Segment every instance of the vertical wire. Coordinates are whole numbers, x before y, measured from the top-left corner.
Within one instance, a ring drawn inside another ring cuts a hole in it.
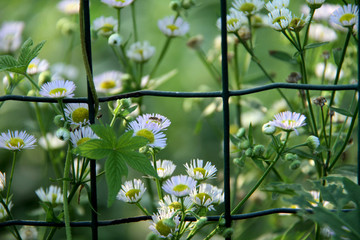
[[[229,160],[230,156],[229,149],[229,103],[229,97],[228,70],[228,64],[227,57],[228,53],[227,38],[227,20],[226,0],[221,0],[221,39],[222,73],[222,90],[223,112],[223,123],[224,141],[223,145],[224,163],[224,194],[225,214],[226,226],[227,228],[231,227],[231,205],[230,200],[231,196],[230,191],[230,165]],[[227,237],[226,239],[231,239],[231,237]]]
[[[360,111],[358,111],[358,123],[357,140],[358,142],[357,147],[358,151],[357,152],[357,181],[359,186],[360,184]],[[359,54],[360,44],[358,40],[357,46],[358,51],[357,55],[358,59],[358,76],[357,81],[358,79],[357,87],[358,87],[357,91],[358,95],[358,101],[360,101],[360,52]],[[358,24],[357,27],[357,35],[359,41],[360,35],[360,24]],[[358,18],[360,18],[360,10],[358,13]],[[360,3],[358,3],[357,6],[360,7]],[[354,117],[356,117],[355,115]]]
[[[91,183],[90,181],[91,193],[91,200],[90,198],[91,206],[91,218],[92,240],[98,240],[98,230],[97,201],[96,178],[96,163],[94,160],[90,160],[90,175]],[[88,61],[90,68],[92,74],[92,60],[91,47],[90,24],[90,19],[89,0],[84,0],[84,13],[83,20],[84,18],[85,46],[88,58]],[[95,116],[94,101],[89,84],[89,76],[87,76],[87,88],[88,98],[89,114],[89,118],[90,124],[95,124]]]

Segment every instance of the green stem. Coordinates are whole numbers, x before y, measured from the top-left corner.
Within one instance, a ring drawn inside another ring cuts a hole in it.
[[[161,188],[161,184],[158,178],[155,178],[157,189],[159,200],[162,200],[163,198],[162,190]],[[157,173],[156,158],[154,151],[153,149],[151,152],[151,154],[154,167],[154,169]]]
[[[134,41],[137,42],[138,40],[137,26],[136,22],[135,13],[135,3],[134,1],[131,5],[132,20],[133,26],[134,37]]]
[[[65,224],[66,236],[67,240],[71,240],[72,239],[70,221],[69,203],[68,200],[68,181],[70,173],[70,167],[72,159],[71,150],[71,145],[69,144],[67,152],[67,154],[65,162],[64,174],[63,185],[63,202],[64,220]]]
[[[0,193],[0,202],[1,204],[4,208],[7,214],[11,221],[12,220],[14,219],[7,204],[4,202],[3,197]],[[21,240],[22,239],[16,227],[17,226],[12,226],[13,229],[15,233],[14,235],[17,239]]]
[[[13,151],[13,158],[11,171],[10,178],[7,191],[6,200],[6,205],[8,205],[10,201],[10,195],[11,189],[14,173],[15,166],[16,162],[16,156],[18,151],[14,150],[16,151]]]
[[[33,80],[27,73],[22,74],[27,78],[34,87],[38,90],[40,90],[40,88]]]
[[[231,214],[235,214],[244,204],[261,184],[264,180],[265,178],[272,169],[279,159],[284,150],[290,135],[290,132],[287,132],[287,135],[285,141],[282,146],[276,157],[268,167],[262,176],[250,191],[243,199],[231,212]]]
[[[149,78],[154,75],[156,71],[164,57],[164,56],[167,51],[170,44],[172,38],[171,37],[167,37],[167,38],[163,47],[155,65],[151,72],[150,71]]]
[[[303,46],[306,46],[308,41],[309,31],[310,25],[312,21],[315,11],[316,10],[311,8],[310,11],[310,18],[306,27],[305,31],[305,35],[304,39]]]
[[[139,207],[140,210],[147,216],[151,216],[151,214],[138,202],[135,203],[137,207]]]
[[[199,48],[195,50],[195,51],[197,55],[201,61],[208,70],[209,72],[212,76],[216,83],[220,83],[221,76],[219,72],[213,67],[212,66],[206,59],[206,57],[202,50]]]
[[[118,26],[117,31],[119,35],[120,33],[120,27],[121,17],[121,13],[120,15],[121,8],[117,8],[116,11],[117,9],[117,14]]]

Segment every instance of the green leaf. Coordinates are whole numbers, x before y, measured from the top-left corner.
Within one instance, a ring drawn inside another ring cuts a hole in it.
[[[127,177],[128,171],[127,167],[120,153],[114,151],[110,154],[105,163],[105,172],[108,189],[108,206],[111,206],[115,200],[118,193],[121,187],[122,183],[122,179],[123,177]]]
[[[271,56],[282,61],[293,64],[297,64],[297,61],[289,54],[285,52],[276,50],[272,50],[270,51],[269,52],[270,56]]]
[[[249,125],[248,134],[248,138],[251,148],[253,145],[253,128],[251,123]]]
[[[105,125],[95,124],[91,126],[91,128],[97,136],[104,140],[106,143],[112,146],[115,146],[116,144],[116,140],[117,138],[113,129],[108,125]]]
[[[129,152],[124,152],[121,157],[123,157],[123,160],[126,161],[129,166],[138,171],[147,175],[154,176],[152,177],[157,177],[157,173],[154,168],[151,164],[149,160],[145,155],[138,152],[133,152],[127,151]]]
[[[333,50],[332,48],[333,58],[334,56],[334,61],[337,66],[339,66],[340,61],[342,53],[342,49],[340,48],[334,48]]]
[[[116,149],[120,151],[138,150],[140,148],[144,146],[148,143],[148,139],[138,136],[133,136],[133,131],[130,131],[126,132],[122,135],[120,137],[117,141],[116,145]]]
[[[360,186],[356,184],[347,178],[343,178],[343,183],[348,195],[349,195],[350,200],[354,202],[357,206],[359,209],[360,207]]]
[[[304,47],[305,49],[309,49],[316,48],[327,44],[330,42],[322,42],[320,43],[313,43],[309,44]]]
[[[30,48],[33,46],[33,42],[31,38],[28,38],[23,44],[20,49],[20,52],[18,60],[20,64],[26,66],[26,68],[27,68],[32,59],[33,59],[38,56],[39,53],[42,47],[44,46],[45,42],[46,41],[43,41],[37,45],[32,49]]]
[[[346,116],[353,117],[354,114],[349,111],[350,110],[344,109],[333,107],[329,107],[330,109],[338,113]]]
[[[74,152],[75,153],[87,158],[94,159],[101,159],[106,157],[113,152],[113,149],[107,144],[101,139],[91,139],[81,144],[73,150]]]
[[[3,71],[8,71],[18,73],[23,73],[23,68],[24,66],[19,64],[15,58],[11,56],[7,55],[3,55],[5,56],[0,56],[0,72]]]
[[[291,226],[286,232],[281,239],[282,240],[305,240],[311,233],[314,229],[314,224],[312,221],[308,220],[304,221],[302,219]]]

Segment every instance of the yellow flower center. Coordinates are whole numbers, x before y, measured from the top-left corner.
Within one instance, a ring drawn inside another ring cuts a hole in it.
[[[7,145],[9,147],[23,147],[25,144],[23,140],[24,139],[18,138],[11,138]]]
[[[161,172],[165,171],[165,169],[161,167],[157,168],[157,171],[161,171]]]
[[[100,85],[101,88],[104,89],[111,89],[115,87],[116,85],[116,84],[114,80],[104,80],[106,81],[102,81]]]
[[[275,18],[272,23],[274,24],[277,23],[282,27],[281,24],[281,20],[285,20],[287,19],[283,16],[278,16],[280,17]]]
[[[77,144],[78,146],[87,141],[91,139],[89,137],[85,137],[77,141]]]
[[[160,220],[156,225],[155,227],[156,229],[161,235],[166,237],[167,236],[172,232],[170,231],[175,229],[173,228],[171,228],[167,226],[162,222],[165,220]]]
[[[176,210],[181,209],[182,206],[180,202],[175,201],[173,202],[169,205],[170,210],[171,209],[172,209]]]
[[[81,123],[87,121],[89,118],[89,114],[88,109],[81,107],[77,108],[77,109],[73,111],[72,116],[72,120],[76,123]]]
[[[125,195],[132,200],[136,198],[136,195],[140,193],[140,190],[138,189],[132,189],[128,191],[127,191]]]
[[[143,56],[143,51],[144,53],[143,49],[137,49],[136,52],[142,56]]]
[[[146,129],[142,129],[140,130],[135,134],[138,136],[144,137],[148,139],[149,141],[149,143],[153,143],[155,139],[154,135],[150,130]]]
[[[231,18],[233,19],[229,19],[227,22],[228,25],[234,26],[239,20],[240,19]]]
[[[176,25],[172,24],[168,25],[167,24],[166,28],[170,29],[172,32],[178,29],[179,29]]]
[[[36,64],[32,63],[31,62],[28,66],[28,69],[36,68],[38,66]]]
[[[112,24],[106,23],[101,27],[101,30],[106,33],[113,31],[114,27]]]
[[[201,202],[201,204],[207,203],[205,202],[209,199],[212,200],[211,196],[209,194],[205,193],[198,193],[195,197],[196,198],[194,199],[199,198]]]
[[[350,21],[357,16],[353,15],[355,14],[349,13],[345,13],[347,14],[342,15],[339,20],[341,23],[344,23],[344,21]]]
[[[115,0],[115,1],[124,3],[126,0]]]
[[[57,195],[56,193],[52,193],[51,197],[51,201],[52,203],[56,203]]]
[[[244,3],[239,9],[240,11],[245,12],[249,14],[256,9],[256,6],[252,3]]]
[[[63,88],[56,88],[52,89],[49,93],[51,95],[55,95],[59,94],[61,95],[67,92],[67,89]]]
[[[194,168],[194,174],[198,173],[197,172],[201,173],[204,178],[206,175],[206,170],[204,168],[196,167],[198,168]]]
[[[284,124],[288,124],[286,125],[291,126],[291,124],[293,124],[297,122],[294,120],[283,120],[282,123]]]
[[[172,189],[177,192],[181,192],[190,188],[186,185],[184,184],[179,184],[177,185]]]

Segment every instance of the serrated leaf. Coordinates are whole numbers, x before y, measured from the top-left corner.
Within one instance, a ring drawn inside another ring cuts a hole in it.
[[[8,55],[3,55],[5,56],[0,56],[0,72],[3,71],[8,71],[17,73],[21,73],[25,72],[23,70],[24,66],[19,64],[17,60],[13,57]]]
[[[148,140],[146,138],[137,136],[133,136],[133,131],[128,131],[121,135],[119,139],[117,140],[116,147],[117,150],[122,151],[137,150],[142,147],[146,145],[148,142]]]
[[[276,50],[272,50],[270,51],[269,52],[270,56],[271,56],[282,61],[293,64],[296,64],[297,62],[291,55],[285,52]]]
[[[349,111],[350,110],[339,108],[333,107],[329,107],[330,109],[338,113],[346,116],[353,117],[354,114]]]
[[[356,165],[344,164],[345,165],[340,165],[336,167],[334,167],[331,173],[334,174],[338,174],[344,176],[352,177],[356,177],[357,175],[357,167]]]
[[[18,60],[21,65],[25,65],[27,69],[27,67],[31,61],[33,59],[38,56],[39,53],[42,47],[44,46],[45,42],[46,41],[43,41],[38,44],[32,49],[30,48],[33,46],[33,42],[31,38],[30,38],[26,40],[21,47],[19,56]]]
[[[154,168],[151,164],[148,158],[143,154],[137,152],[133,152],[127,151],[129,152],[124,152],[122,155],[123,159],[126,161],[129,166],[138,171],[147,175],[154,176],[152,177],[157,177],[157,173]]]
[[[106,144],[110,145],[115,147],[117,138],[113,129],[108,125],[107,125],[93,124],[95,125],[91,125],[91,128],[97,136],[104,140]]]
[[[74,148],[74,153],[78,154],[84,157],[86,157],[92,159],[97,159],[95,160],[101,159],[106,157],[113,152],[113,150],[110,145],[104,144],[104,140],[100,139],[91,139],[87,141]]]
[[[122,159],[121,154],[115,151],[113,151],[109,156],[105,163],[105,172],[108,189],[108,206],[111,206],[115,200],[118,193],[121,187],[122,183],[122,179],[123,177],[127,177],[128,171],[127,167],[125,163]]]
[[[344,187],[346,190],[349,196],[349,199],[354,202],[357,206],[359,209],[360,205],[360,186],[356,184],[350,180],[346,178],[343,178],[343,181]]]
[[[308,220],[304,221],[302,219],[291,226],[282,237],[281,240],[305,240],[314,229],[314,224],[312,221]]]
[[[330,42],[322,42],[320,43],[313,43],[309,44],[304,47],[305,49],[309,49],[316,48],[327,44]]]

